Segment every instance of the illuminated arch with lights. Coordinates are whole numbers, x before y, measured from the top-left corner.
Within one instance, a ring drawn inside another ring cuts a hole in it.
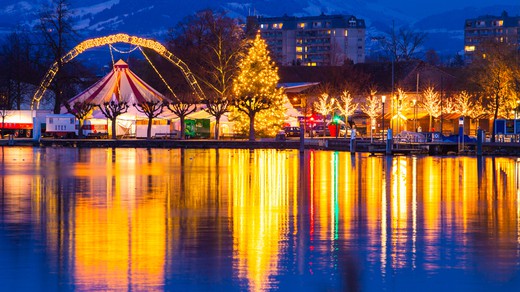
[[[86,40],[80,43],[61,58],[61,63],[66,64],[80,54],[89,49],[106,45],[117,43],[126,43],[141,47],[149,48],[165,58],[180,69],[187,81],[195,92],[200,98],[204,97],[204,94],[193,75],[186,64],[180,59],[167,50],[162,44],[156,41],[120,33],[103,37],[95,38]],[[58,62],[55,62],[50,68],[42,80],[38,89],[34,95],[31,104],[31,108],[32,110],[36,104],[37,109],[41,100],[48,87],[51,83],[58,71]]]

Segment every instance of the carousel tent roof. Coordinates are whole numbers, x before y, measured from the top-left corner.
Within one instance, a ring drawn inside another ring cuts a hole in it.
[[[128,64],[121,60],[120,60],[114,64],[113,70],[104,77],[84,91],[69,100],[69,104],[73,104],[76,102],[87,102],[99,105],[113,100],[116,101],[126,101],[129,105],[138,104],[144,102],[150,102],[161,101],[165,99],[165,97],[146,83],[130,70]]]

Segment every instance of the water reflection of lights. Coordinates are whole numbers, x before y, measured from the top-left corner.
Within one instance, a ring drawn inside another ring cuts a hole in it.
[[[417,191],[417,175],[418,177],[417,168],[417,157],[413,157],[412,160],[412,207],[411,205],[412,211],[412,266],[415,270],[416,267],[417,249]]]
[[[250,159],[242,159],[240,154],[233,164],[233,174],[230,178],[232,187],[233,217],[234,259],[239,278],[247,281],[247,289],[251,291],[264,291],[276,288],[276,283],[270,280],[278,274],[279,269],[278,265],[280,254],[283,250],[280,244],[287,237],[289,230],[289,220],[288,215],[292,209],[289,204],[291,196],[288,191],[287,182],[289,174],[289,163],[286,157],[287,153],[270,150],[252,152],[254,164],[250,163]]]
[[[517,213],[517,242],[518,246],[517,251],[517,255],[520,255],[520,158],[516,158],[515,169],[515,175],[516,181],[515,179],[516,187],[516,193]]]
[[[233,264],[228,271],[235,282],[254,292],[279,288],[290,264],[299,273],[313,276],[325,271],[330,278],[338,275],[344,254],[353,250],[368,263],[367,271],[379,271],[382,278],[398,274],[400,270],[437,274],[442,269],[471,269],[481,261],[485,276],[501,270],[503,276],[517,270],[520,256],[520,159],[459,157],[455,158],[352,155],[344,152],[306,151],[305,175],[299,176],[294,152],[270,150],[226,150],[220,159],[214,150],[143,150],[133,149],[97,150],[64,149],[75,163],[48,157],[56,154],[51,149],[34,151],[28,148],[7,152],[2,158],[3,222],[11,224],[30,223],[43,233],[47,251],[60,268],[70,268],[76,289],[96,288],[110,290],[122,289],[143,290],[163,287],[168,277],[185,270],[186,251],[205,250],[203,230],[219,224],[217,245],[222,267],[232,258]],[[27,171],[27,162],[46,168]],[[307,180],[304,184],[295,183],[300,176]],[[25,156],[27,161],[16,160]]]
[[[407,228],[407,213],[408,209],[407,202],[407,159],[409,158],[399,156],[393,159],[392,174],[391,215],[392,237],[391,241],[392,243],[392,267],[397,268],[401,268],[405,266],[406,262]]]

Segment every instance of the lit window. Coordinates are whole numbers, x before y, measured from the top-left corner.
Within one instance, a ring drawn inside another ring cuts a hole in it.
[[[266,25],[265,24],[261,24],[260,27],[261,29],[265,29],[266,27]]]
[[[348,35],[348,30],[345,30],[344,32],[344,36],[347,37]]]
[[[495,21],[494,22],[494,26],[503,26],[503,20],[497,20]]]
[[[272,24],[273,29],[281,29],[283,25],[283,23],[276,23]]]
[[[302,52],[303,51],[301,46],[297,46],[296,48],[296,52]]]
[[[306,25],[304,24],[306,23],[299,23],[298,26],[300,29],[304,29]]]
[[[465,51],[467,52],[471,52],[475,51],[475,46],[471,45],[472,46],[465,46]]]

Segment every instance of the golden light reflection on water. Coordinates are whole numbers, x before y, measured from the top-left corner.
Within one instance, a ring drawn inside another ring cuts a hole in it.
[[[291,164],[287,152],[281,152],[271,150],[251,152],[243,151],[233,156],[232,163],[233,167],[230,185],[232,185],[232,211],[233,217],[234,259],[238,272],[238,277],[242,280],[246,280],[249,291],[265,291],[277,286],[269,279],[278,275],[280,254],[284,251],[282,241],[287,239],[289,231],[289,215],[292,211],[295,221],[297,217],[296,208],[291,208],[291,204],[295,205],[294,196],[295,190],[289,188],[288,180],[293,180],[297,172],[291,170]],[[297,225],[297,221],[292,224]]]
[[[32,224],[42,231],[47,250],[60,268],[68,271],[76,289],[131,290],[162,290],[171,277],[190,277],[189,271],[218,279],[229,278],[246,290],[263,291],[279,288],[279,279],[295,265],[297,273],[311,275],[325,270],[333,276],[340,274],[343,254],[359,252],[374,271],[378,270],[384,279],[397,271],[410,269],[435,273],[442,269],[479,266],[488,275],[491,268],[498,278],[507,278],[520,262],[520,160],[511,158],[369,156],[344,152],[308,151],[301,160],[297,151],[262,150],[99,149],[47,149],[11,147],[1,149],[2,222],[13,224]],[[198,252],[209,258],[217,268],[208,272],[192,260]],[[225,274],[226,259],[231,259],[232,276]]]

